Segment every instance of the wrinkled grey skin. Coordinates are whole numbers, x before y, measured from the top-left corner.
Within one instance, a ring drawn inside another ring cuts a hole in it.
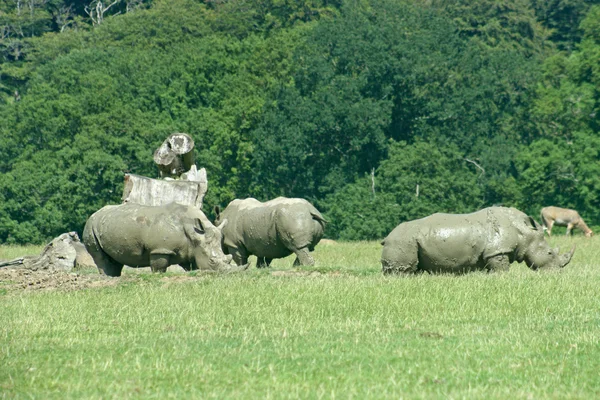
[[[217,206],[215,210],[217,216],[216,225],[226,218],[229,222],[223,230],[223,249],[226,254],[231,254],[238,265],[246,264],[249,256],[254,254],[258,259],[257,268],[269,266],[273,259],[286,257],[294,252],[297,257],[293,265],[314,265],[314,258],[309,254],[319,242],[323,235],[326,222],[317,209],[307,201],[302,199],[280,197],[263,203],[253,198],[233,200],[221,213]]]
[[[403,223],[396,227],[383,241],[382,266],[384,274],[397,273],[415,273],[425,271],[432,273],[453,273],[458,274],[478,270],[507,270],[512,262],[525,262],[529,268],[534,269],[566,266],[570,261],[575,249],[568,253],[559,256],[559,249],[551,249],[544,240],[542,227],[532,218],[514,208],[491,207],[469,214],[435,214],[421,219]]]
[[[146,206],[134,204],[124,204],[104,207],[89,217],[83,232],[83,241],[88,251],[92,256],[100,272],[110,276],[120,276],[124,265],[135,267],[143,267],[150,266],[153,272],[165,272],[169,265],[178,264],[188,271],[194,269],[218,271],[233,271],[246,269],[248,265],[240,267],[229,265],[232,257],[224,254],[221,249],[222,229],[226,222],[216,228],[198,208],[174,203],[163,206]]]

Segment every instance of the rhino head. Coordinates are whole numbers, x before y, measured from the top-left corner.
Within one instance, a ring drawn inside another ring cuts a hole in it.
[[[545,241],[542,228],[539,224],[530,217],[532,221],[532,232],[530,237],[532,238],[524,253],[524,260],[529,268],[533,269],[546,268],[563,268],[570,262],[575,251],[575,247],[574,245],[570,252],[560,255],[560,251],[559,247],[552,249]]]
[[[205,216],[204,218],[197,218],[194,228],[194,232],[189,236],[192,242],[193,252],[196,268],[206,270],[232,272],[244,270],[248,268],[249,264],[238,266],[232,263],[232,256],[224,254],[221,246],[222,240],[222,229],[227,223],[226,219],[221,222],[218,226],[213,225]]]
[[[531,269],[546,268],[564,268],[571,260],[575,250],[575,245],[570,252],[560,255],[559,247],[552,249],[544,243],[544,246],[540,246],[527,252],[525,255],[525,262]]]

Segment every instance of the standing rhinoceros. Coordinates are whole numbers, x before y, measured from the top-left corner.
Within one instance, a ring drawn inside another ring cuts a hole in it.
[[[310,254],[323,236],[326,221],[315,207],[307,201],[303,199],[281,197],[263,203],[253,198],[233,200],[221,213],[218,207],[214,208],[217,215],[216,224],[226,218],[229,222],[223,230],[223,249],[226,254],[231,254],[238,265],[246,264],[249,256],[254,254],[258,259],[257,268],[268,266],[273,259],[286,257],[294,252],[297,257],[293,265],[314,265],[314,260]]]
[[[153,272],[165,272],[169,265],[178,264],[187,270],[196,269],[206,270],[229,271],[245,269],[248,265],[240,267],[229,265],[232,257],[224,254],[221,247],[222,236],[221,229],[228,222],[224,220],[221,226],[215,227],[199,208],[173,203],[163,206],[145,206],[131,203],[104,207],[89,217],[84,229],[83,240],[87,249],[92,256],[100,272],[110,276],[120,276],[123,266],[140,267],[150,266]]]
[[[507,270],[512,262],[525,262],[531,269],[566,266],[570,261],[575,249],[559,257],[559,250],[550,248],[544,240],[542,227],[532,218],[514,208],[491,207],[469,214],[435,214],[421,219],[403,223],[396,227],[383,241],[382,265],[384,273],[411,273],[425,271],[436,273],[461,273],[477,270]]]

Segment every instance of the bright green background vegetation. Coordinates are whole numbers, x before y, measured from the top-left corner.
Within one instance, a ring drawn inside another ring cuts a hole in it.
[[[464,212],[495,204],[515,206],[537,217],[541,206],[554,205],[578,209],[591,226],[600,225],[599,100],[600,9],[596,0],[558,0],[547,2],[528,0],[427,1],[399,0],[332,1],[326,0],[235,0],[225,1],[171,0],[121,0],[107,11],[100,24],[85,12],[86,3],[61,0],[19,2],[0,0],[0,24],[4,37],[0,45],[0,243],[42,243],[66,231],[81,230],[87,217],[105,204],[120,202],[124,172],[158,176],[150,155],[170,132],[188,132],[196,141],[198,166],[207,167],[209,182],[206,210],[249,195],[264,200],[280,195],[308,198],[331,220],[327,236],[347,240],[380,239],[400,222],[440,211]],[[87,4],[89,12],[98,2]]]
[[[315,251],[316,267],[292,269],[293,257],[275,261],[273,269],[227,275],[127,273],[116,286],[76,291],[8,292],[0,295],[0,392],[10,397],[77,398],[444,398],[597,398],[600,394],[600,301],[597,289],[600,282],[599,252],[594,239],[559,237],[549,241],[565,250],[576,242],[578,249],[571,264],[563,270],[529,271],[524,264],[513,264],[509,273],[475,273],[463,276],[439,276],[383,277],[380,271],[381,246],[375,242],[340,243],[332,246],[320,245]]]

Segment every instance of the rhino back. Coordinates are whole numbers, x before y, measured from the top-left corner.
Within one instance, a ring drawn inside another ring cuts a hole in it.
[[[324,233],[324,220],[318,211],[310,203],[306,202],[289,205],[281,206],[280,205],[276,213],[276,226],[278,235],[283,243],[289,248],[293,250],[307,247],[312,248],[319,242]]]
[[[418,241],[419,245],[419,264],[422,269],[434,272],[457,272],[482,267],[483,258],[486,245],[487,227],[477,216],[468,217],[461,215],[438,214],[431,217],[423,226],[420,232]]]
[[[93,232],[99,245],[106,254],[120,263],[132,266],[143,266],[148,265],[150,252],[163,250],[175,252],[181,252],[186,246],[186,237],[183,231],[182,223],[186,210],[185,206],[175,207],[151,207],[132,204],[126,204],[118,206],[107,206],[92,215],[91,219]]]
[[[407,251],[411,251],[418,262],[418,269],[434,272],[459,272],[483,267],[485,260],[489,232],[485,213],[478,212],[470,214],[435,214],[421,219],[403,223],[393,230],[384,241],[384,258],[392,258],[397,254],[406,257]]]
[[[293,199],[281,197],[262,203],[254,199],[233,200],[223,212],[223,218],[227,218],[228,223],[223,230],[226,245],[243,246],[250,253],[261,257],[274,258],[284,257],[292,253],[292,249],[305,247],[310,245],[317,234],[319,240],[323,234],[322,225],[312,217],[311,212],[320,217],[320,213],[308,202],[302,199]]]

